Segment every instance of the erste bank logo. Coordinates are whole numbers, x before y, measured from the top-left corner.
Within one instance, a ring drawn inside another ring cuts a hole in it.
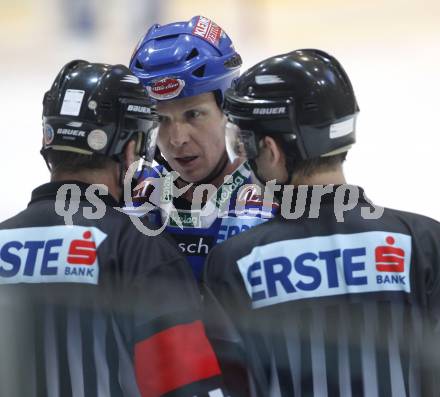
[[[376,248],[375,253],[376,263],[376,267],[377,271],[382,272],[386,272],[399,273],[404,272],[405,268],[405,250],[397,247],[392,247],[395,243],[395,239],[391,236],[387,236],[385,240],[387,244],[386,246],[380,246]]]
[[[280,241],[256,247],[247,256],[236,261],[242,276],[254,308],[258,308],[289,301],[337,295],[387,291],[396,291],[411,292],[410,275],[411,239],[409,235],[379,231],[351,234],[340,234]]]
[[[20,228],[0,231],[0,284],[33,283],[77,283],[98,284],[99,266],[97,255],[97,249],[107,236],[107,235],[95,227],[75,226],[63,226]]]
[[[90,230],[86,230],[82,235],[83,239],[78,240],[74,240],[70,243],[67,260],[68,263],[74,265],[80,265],[91,266],[96,260],[97,253],[96,252],[96,243],[93,241],[88,241],[92,238],[92,234]]]

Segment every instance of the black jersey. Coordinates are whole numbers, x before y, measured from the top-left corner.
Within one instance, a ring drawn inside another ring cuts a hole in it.
[[[0,224],[0,396],[88,397],[131,396],[222,396],[219,367],[200,320],[199,292],[188,265],[174,244],[162,237],[148,237],[137,231],[128,217],[112,207],[118,204],[109,197],[98,197],[106,203],[105,215],[100,219],[85,219],[84,210],[88,210],[88,218],[96,217],[96,209],[83,197],[87,185],[73,182],[81,188],[82,194],[72,225],[64,225],[64,219],[55,212],[56,195],[61,183],[49,183],[34,190],[29,207],[14,217]],[[67,205],[74,206],[73,197]]]
[[[242,341],[246,364],[253,376],[253,386],[257,396],[344,396],[429,397],[440,396],[437,382],[440,374],[439,348],[440,280],[440,224],[428,217],[388,209],[377,219],[366,219],[372,210],[361,189],[361,198],[355,207],[345,213],[343,223],[335,217],[335,194],[325,194],[322,199],[318,218],[312,216],[316,211],[308,202],[302,217],[290,220],[278,217],[230,239],[212,250],[208,258],[204,278],[209,289],[231,318]]]

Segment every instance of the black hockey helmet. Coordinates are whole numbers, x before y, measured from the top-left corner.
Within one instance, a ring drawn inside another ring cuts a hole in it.
[[[239,155],[251,160],[258,155],[258,139],[266,135],[278,137],[287,156],[296,163],[299,161],[346,152],[355,141],[355,127],[356,117],[359,110],[350,80],[339,62],[332,56],[322,51],[314,49],[303,49],[266,59],[246,71],[226,93],[224,107],[229,120],[226,128],[228,153],[232,157]]]
[[[143,85],[131,72],[128,68],[122,65],[115,65],[92,63],[82,60],[74,60],[65,65],[57,76],[51,88],[45,95],[43,101],[43,146],[41,151],[44,157],[49,150],[57,150],[89,155],[96,153],[107,156],[119,161],[127,142],[132,139],[137,139],[137,152],[144,160],[151,162],[154,155],[158,126],[158,117],[150,99]]]

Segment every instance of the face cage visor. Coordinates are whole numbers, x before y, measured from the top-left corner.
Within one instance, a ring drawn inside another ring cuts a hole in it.
[[[134,136],[138,135],[136,152],[143,161],[143,167],[151,167],[154,157],[159,128],[159,124],[157,120],[139,118],[126,115],[123,120],[122,127],[122,131]]]
[[[259,154],[259,147],[261,138],[266,135],[272,135],[268,132],[277,132],[277,134],[294,134],[292,129],[294,124],[295,116],[295,111],[292,98],[288,98],[283,100],[275,100],[271,99],[263,100],[254,100],[250,103],[232,95],[225,101],[225,113],[234,115],[234,118],[229,118],[225,128],[225,136],[227,152],[231,161],[240,158],[244,160],[254,160]],[[236,118],[240,121],[235,123],[232,121]]]
[[[228,156],[231,162],[235,161],[238,157],[242,160],[250,160],[256,158],[258,155],[258,142],[257,137],[253,131],[249,130],[243,130],[237,125],[229,121],[228,121],[225,127],[225,134],[226,148]]]

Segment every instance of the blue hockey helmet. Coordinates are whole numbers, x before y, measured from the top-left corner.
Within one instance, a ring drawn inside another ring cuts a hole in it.
[[[217,100],[222,101],[225,90],[231,86],[232,82],[239,74],[239,70],[242,63],[241,57],[235,50],[231,39],[219,26],[209,19],[202,16],[194,16],[190,21],[173,23],[161,26],[157,24],[152,26],[140,41],[133,54],[130,63],[130,69],[141,81],[146,87],[151,97],[157,100],[166,100],[193,96],[208,92],[215,92]]]

